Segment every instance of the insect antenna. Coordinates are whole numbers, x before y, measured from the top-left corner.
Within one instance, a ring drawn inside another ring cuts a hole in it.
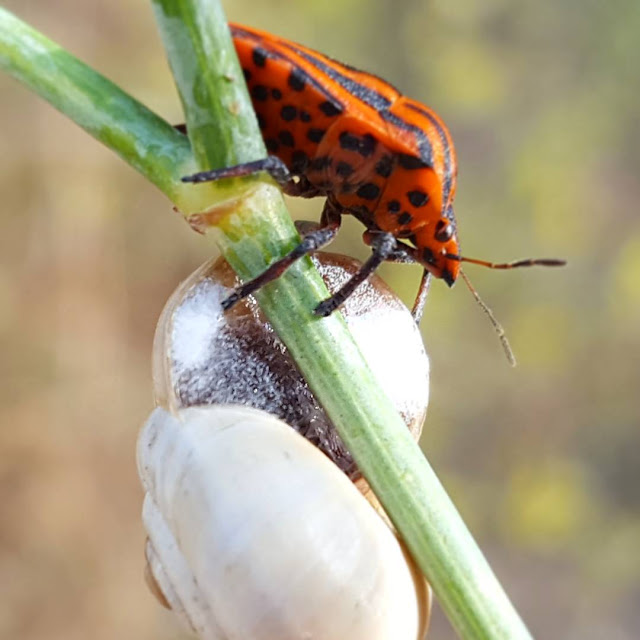
[[[509,269],[522,267],[539,266],[557,267],[566,265],[566,260],[560,259],[549,259],[545,258],[539,259],[524,259],[506,263],[496,263],[488,261],[470,258],[454,254],[446,253],[445,257],[449,259],[476,264],[493,269]]]
[[[460,274],[465,282],[466,285],[474,297],[478,304],[487,316],[494,328],[497,334],[502,346],[507,359],[512,367],[515,367],[517,363],[512,349],[506,336],[506,334],[502,326],[495,317],[492,311],[484,301],[480,297],[478,293],[471,283],[464,271],[460,270]]]

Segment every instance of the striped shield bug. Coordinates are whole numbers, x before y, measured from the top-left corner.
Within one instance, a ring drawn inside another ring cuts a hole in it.
[[[392,85],[374,75],[353,68],[291,41],[243,26],[231,25],[231,31],[269,157],[233,167],[194,174],[183,179],[195,183],[268,171],[288,194],[303,197],[326,196],[319,227],[305,235],[300,245],[257,278],[240,286],[224,303],[226,309],[283,273],[295,260],[329,243],[336,235],[343,214],[351,214],[365,225],[364,241],[372,247],[372,255],[344,287],[315,308],[316,315],[328,316],[384,261],[417,262],[425,269],[413,313],[420,320],[431,276],[442,279],[451,287],[459,277],[461,261],[501,269],[538,265],[558,266],[566,263],[556,259],[530,259],[507,263],[494,263],[460,256],[453,202],[456,190],[457,164],[453,142],[446,126],[432,109],[400,93]],[[498,331],[502,331],[487,307],[481,303]],[[478,300],[477,294],[465,276],[465,280]]]

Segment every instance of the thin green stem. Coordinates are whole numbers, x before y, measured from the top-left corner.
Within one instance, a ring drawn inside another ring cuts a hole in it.
[[[111,82],[34,29],[0,7],[0,67],[39,95],[116,153],[164,192],[182,211],[191,212],[203,210],[202,201],[211,202],[215,191],[207,188],[198,193],[180,181],[180,177],[193,171],[195,167],[188,139],[169,124]]]
[[[262,158],[267,154],[258,129],[256,117],[247,95],[243,75],[234,49],[219,47],[220,41],[230,42],[229,29],[219,2],[175,2],[158,0],[153,2],[155,13],[161,27],[161,33],[183,105],[195,157],[203,168],[229,166]]]

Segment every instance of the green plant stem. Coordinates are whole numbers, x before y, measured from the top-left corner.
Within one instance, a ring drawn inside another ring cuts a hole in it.
[[[188,139],[171,125],[88,66],[0,6],[0,67],[39,95],[112,150],[165,193],[184,212],[202,211],[204,202],[211,203],[215,191],[211,188],[198,192],[181,182],[180,177],[195,170],[195,164]]]
[[[0,65],[86,129],[161,188],[184,213],[206,212],[191,219],[209,225],[227,259],[244,280],[253,277],[294,246],[298,239],[278,190],[267,180],[236,180],[214,185],[182,185],[178,178],[199,168],[217,167],[252,160],[265,154],[219,2],[212,0],[155,0],[154,6],[186,113],[191,145],[167,124],[109,82],[0,8]],[[308,259],[300,261],[283,276],[258,292],[257,299],[346,443],[429,580],[441,604],[460,636],[466,639],[529,639],[528,633],[425,458],[409,435],[406,427],[371,374],[338,313],[321,320],[310,312],[328,293]]]

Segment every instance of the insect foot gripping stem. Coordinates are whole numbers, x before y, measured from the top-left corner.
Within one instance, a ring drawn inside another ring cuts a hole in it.
[[[229,167],[200,172],[180,178],[182,182],[195,184],[215,181],[223,179],[247,177],[262,172],[268,173],[279,185],[285,189],[291,184],[293,180],[292,176],[287,167],[281,159],[275,156],[269,156],[266,158]]]
[[[335,237],[340,225],[339,220],[316,229],[305,235],[301,242],[290,253],[267,268],[261,275],[237,288],[234,292],[221,303],[224,310],[229,310],[238,302],[250,295],[266,284],[278,278],[293,264],[305,255],[316,251],[330,243]]]

